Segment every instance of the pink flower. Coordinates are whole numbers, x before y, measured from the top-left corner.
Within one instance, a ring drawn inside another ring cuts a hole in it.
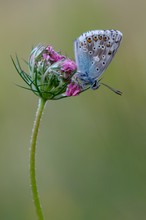
[[[66,96],[74,96],[78,95],[81,91],[81,87],[77,84],[72,82],[69,84],[68,84],[66,92]]]
[[[63,72],[70,73],[73,71],[75,71],[77,68],[76,63],[73,61],[69,59],[66,59],[62,64],[61,69]]]
[[[47,46],[43,54],[42,53],[43,58],[47,61],[49,61],[49,60],[53,62],[53,63],[63,59],[66,57],[62,55],[61,55],[55,51],[54,50],[52,46]]]
[[[74,61],[73,61],[69,59],[65,59],[63,63],[61,65],[61,70],[65,79],[67,79],[72,73],[73,72],[77,69],[77,67]]]

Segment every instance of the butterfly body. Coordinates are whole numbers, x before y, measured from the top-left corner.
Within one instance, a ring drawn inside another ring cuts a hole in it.
[[[94,30],[82,34],[80,37],[75,40],[74,45],[75,55],[75,59],[77,66],[77,75],[81,82],[83,87],[89,86],[89,84],[92,89],[96,89],[100,86],[99,83],[99,79],[102,74],[108,66],[112,60],[120,44],[122,38],[122,34],[120,31],[114,30]]]

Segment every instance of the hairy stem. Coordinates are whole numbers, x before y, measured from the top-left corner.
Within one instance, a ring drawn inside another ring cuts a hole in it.
[[[38,134],[39,126],[40,126],[40,122],[45,105],[46,101],[41,98],[39,100],[38,106],[34,123],[32,132],[32,136],[30,148],[30,176],[31,188],[33,200],[36,211],[38,218],[38,220],[44,220],[42,209],[39,197],[39,194],[37,189],[36,172],[36,165],[35,161],[36,153],[36,146]]]

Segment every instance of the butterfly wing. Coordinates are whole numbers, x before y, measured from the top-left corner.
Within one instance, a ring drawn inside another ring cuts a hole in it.
[[[79,76],[81,80],[85,81],[90,84],[92,84],[96,78],[97,79],[98,79],[108,66],[113,58],[120,44],[122,38],[122,34],[120,31],[114,30],[97,30],[93,31],[90,31],[81,35],[75,42],[74,44],[75,52],[75,59],[79,73],[81,73]]]
[[[78,71],[78,73],[84,74],[88,72],[89,72],[89,70],[91,66],[92,62],[92,58],[93,57],[89,56],[88,52],[88,48],[86,47],[82,47],[82,45],[81,47],[82,43],[79,39],[79,38],[75,40],[74,43],[75,60],[75,61],[77,65]],[[86,44],[85,41],[84,44]]]

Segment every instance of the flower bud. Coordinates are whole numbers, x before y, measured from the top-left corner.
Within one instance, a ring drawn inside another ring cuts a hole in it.
[[[38,96],[44,99],[44,100],[48,100],[50,99],[54,100],[62,98],[69,96],[74,96],[80,93],[80,87],[74,82],[72,80],[73,75],[76,73],[77,69],[75,62],[55,51],[54,50],[52,46],[50,46],[38,45],[38,46],[34,48],[31,52],[28,64],[29,68],[29,74],[25,73],[21,68],[17,57],[17,63],[16,65],[13,59],[12,60],[18,72],[25,82],[29,85],[30,89],[31,90]]]

